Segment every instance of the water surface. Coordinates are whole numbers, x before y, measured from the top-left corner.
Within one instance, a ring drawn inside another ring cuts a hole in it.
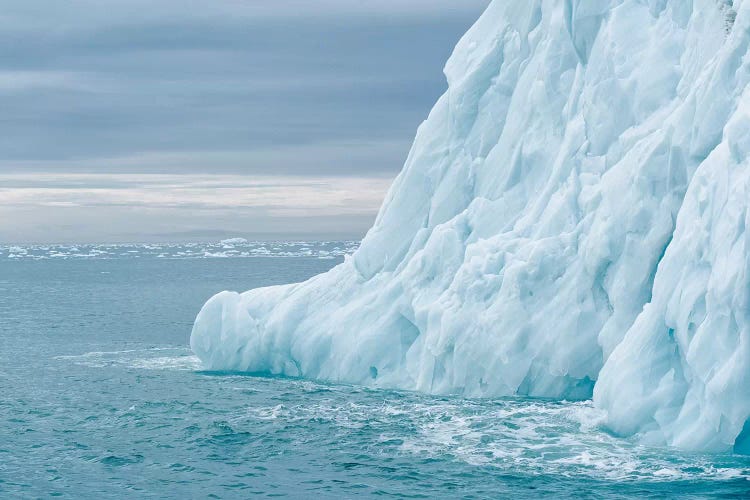
[[[192,497],[245,498],[252,495],[335,498],[361,495],[412,498],[537,498],[543,494],[560,498],[612,498],[658,496],[686,498],[740,498],[750,494],[750,460],[739,456],[694,454],[645,447],[611,436],[599,428],[601,416],[588,402],[573,403],[514,398],[473,400],[241,374],[204,372],[187,347],[193,317],[212,293],[302,280],[335,265],[354,244],[296,242],[295,246],[266,244],[162,246],[145,245],[0,247],[0,496],[94,498],[125,497]],[[269,251],[261,257],[251,252],[261,247]]]

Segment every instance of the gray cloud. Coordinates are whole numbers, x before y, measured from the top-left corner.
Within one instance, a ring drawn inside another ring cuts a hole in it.
[[[217,174],[67,174],[30,173],[26,174],[0,174],[0,242],[96,242],[164,239],[165,235],[181,239],[186,235],[211,234],[261,234],[283,236],[313,233],[361,236],[375,213],[389,185],[389,179],[354,177],[308,177],[248,176]]]
[[[446,86],[441,69],[458,39],[490,0],[273,0],[215,0],[207,3],[190,0],[7,0],[0,17],[0,241],[97,241],[165,239],[167,235],[340,233],[359,236],[369,227],[388,181],[400,170],[417,127]],[[331,206],[305,206],[291,196],[270,206],[254,203],[212,206],[210,190],[232,187],[203,184],[200,203],[188,203],[181,188],[203,175],[224,176],[226,182],[243,184],[234,175],[246,176],[255,187],[244,186],[245,194],[255,191],[262,178],[272,177],[287,184],[273,188],[291,193],[302,184],[309,193],[317,177],[339,187]],[[125,177],[130,174],[184,175],[183,181],[151,179],[147,184]],[[154,192],[176,203],[159,203],[151,196]],[[104,189],[113,189],[114,199],[102,195]],[[74,177],[69,174],[112,174]]]
[[[454,43],[487,2],[413,1],[360,2],[348,0],[271,2],[228,0],[207,3],[170,0],[160,2],[40,1],[12,0],[0,24],[9,28],[0,30],[0,151],[0,167],[6,171],[27,168],[42,160],[45,168],[67,168],[71,161],[85,162],[156,153],[246,152],[245,162],[207,163],[193,169],[258,172],[266,169],[310,175],[338,172],[396,172],[400,168],[415,129],[444,87],[440,70]],[[288,147],[309,148],[311,144],[333,144],[334,148],[351,144],[355,150],[363,143],[387,143],[382,154],[362,163],[341,161],[303,162],[296,166],[266,156],[264,164],[255,163],[252,152],[259,148],[284,153]]]

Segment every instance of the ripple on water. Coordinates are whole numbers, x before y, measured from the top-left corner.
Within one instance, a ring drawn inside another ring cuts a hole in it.
[[[347,433],[362,434],[362,440],[391,451],[424,459],[443,459],[448,456],[472,466],[496,468],[508,472],[569,477],[586,476],[612,481],[649,482],[692,480],[724,480],[749,477],[747,464],[722,466],[716,455],[682,454],[669,450],[642,446],[632,441],[614,437],[599,427],[604,415],[589,402],[552,402],[522,399],[482,400],[449,400],[410,395],[405,400],[398,398],[390,399],[390,392],[384,391],[379,395],[375,392],[368,394],[377,398],[367,403],[347,402],[334,398],[294,405],[252,406],[234,418],[233,422],[276,422],[289,426],[319,425],[328,426]],[[731,463],[736,457],[727,456]]]
[[[91,433],[114,428],[130,436],[143,434],[138,442],[159,441],[164,435],[176,434],[159,446],[163,449],[178,450],[184,446],[194,460],[170,460],[162,466],[176,474],[216,476],[207,462],[247,473],[257,481],[243,483],[243,488],[278,472],[278,467],[293,468],[316,493],[347,490],[367,478],[409,484],[432,485],[439,490],[450,490],[482,477],[511,482],[537,477],[554,491],[554,480],[599,481],[611,485],[666,485],[689,482],[717,483],[739,481],[747,485],[749,461],[741,457],[682,453],[672,450],[646,447],[608,434],[600,427],[605,415],[589,402],[559,402],[531,399],[465,399],[457,397],[433,397],[409,392],[378,390],[295,379],[201,372],[199,362],[186,347],[156,347],[88,352],[80,355],[55,357],[57,361],[104,373],[120,370],[139,378],[141,374],[151,373],[147,380],[157,384],[168,373],[209,391],[198,398],[177,395],[125,405],[77,424]],[[146,466],[153,458],[128,448],[95,457],[101,464],[114,469]],[[334,467],[346,480],[338,486],[327,480],[317,484],[316,469]],[[249,463],[269,470],[248,470]],[[456,474],[443,477],[447,470]]]

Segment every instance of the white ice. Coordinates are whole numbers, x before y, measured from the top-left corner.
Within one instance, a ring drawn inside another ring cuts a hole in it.
[[[215,295],[201,310],[194,327],[190,345],[208,369],[265,372],[431,392],[486,396],[517,394],[572,399],[593,398],[613,432],[691,449],[750,451],[750,390],[750,362],[747,209],[749,197],[750,107],[750,0],[495,0],[459,43],[445,69],[449,87],[420,128],[409,157],[358,252],[329,272],[299,284]]]

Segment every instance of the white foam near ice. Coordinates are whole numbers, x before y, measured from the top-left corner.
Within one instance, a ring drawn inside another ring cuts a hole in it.
[[[587,476],[593,479],[640,483],[707,480],[729,480],[748,477],[741,463],[716,461],[715,456],[692,454],[677,455],[611,436],[591,423],[601,421],[602,412],[594,407],[590,401],[564,404],[553,402],[511,398],[499,400],[484,400],[453,398],[434,399],[417,395],[384,393],[381,404],[362,404],[349,399],[349,387],[329,387],[317,385],[314,389],[326,389],[325,395],[310,398],[304,402],[266,405],[249,405],[243,413],[231,419],[233,428],[251,427],[270,421],[283,423],[285,427],[314,421],[320,424],[333,426],[340,432],[357,433],[364,429],[380,433],[379,446],[392,449],[394,453],[443,460],[449,457],[469,464],[495,468],[506,473],[553,475],[558,478]],[[303,382],[284,380],[285,384],[299,385]],[[268,380],[258,384],[260,390],[265,390]]]
[[[93,351],[78,355],[69,355],[57,356],[53,359],[64,361],[69,361],[79,365],[94,368],[105,368],[116,366],[147,370],[196,370],[200,368],[200,360],[183,347],[154,347],[142,349],[130,349],[115,351]],[[163,354],[172,354],[166,356]]]
[[[495,0],[459,43],[445,69],[449,87],[420,128],[408,158],[359,250],[331,271],[300,284],[214,296],[197,315],[190,346],[208,368],[270,372],[371,385],[480,396],[515,394],[574,399],[594,397],[596,406],[606,411],[606,424],[617,433],[691,449],[750,451],[750,316],[748,224],[750,129],[750,2],[715,0]]]

